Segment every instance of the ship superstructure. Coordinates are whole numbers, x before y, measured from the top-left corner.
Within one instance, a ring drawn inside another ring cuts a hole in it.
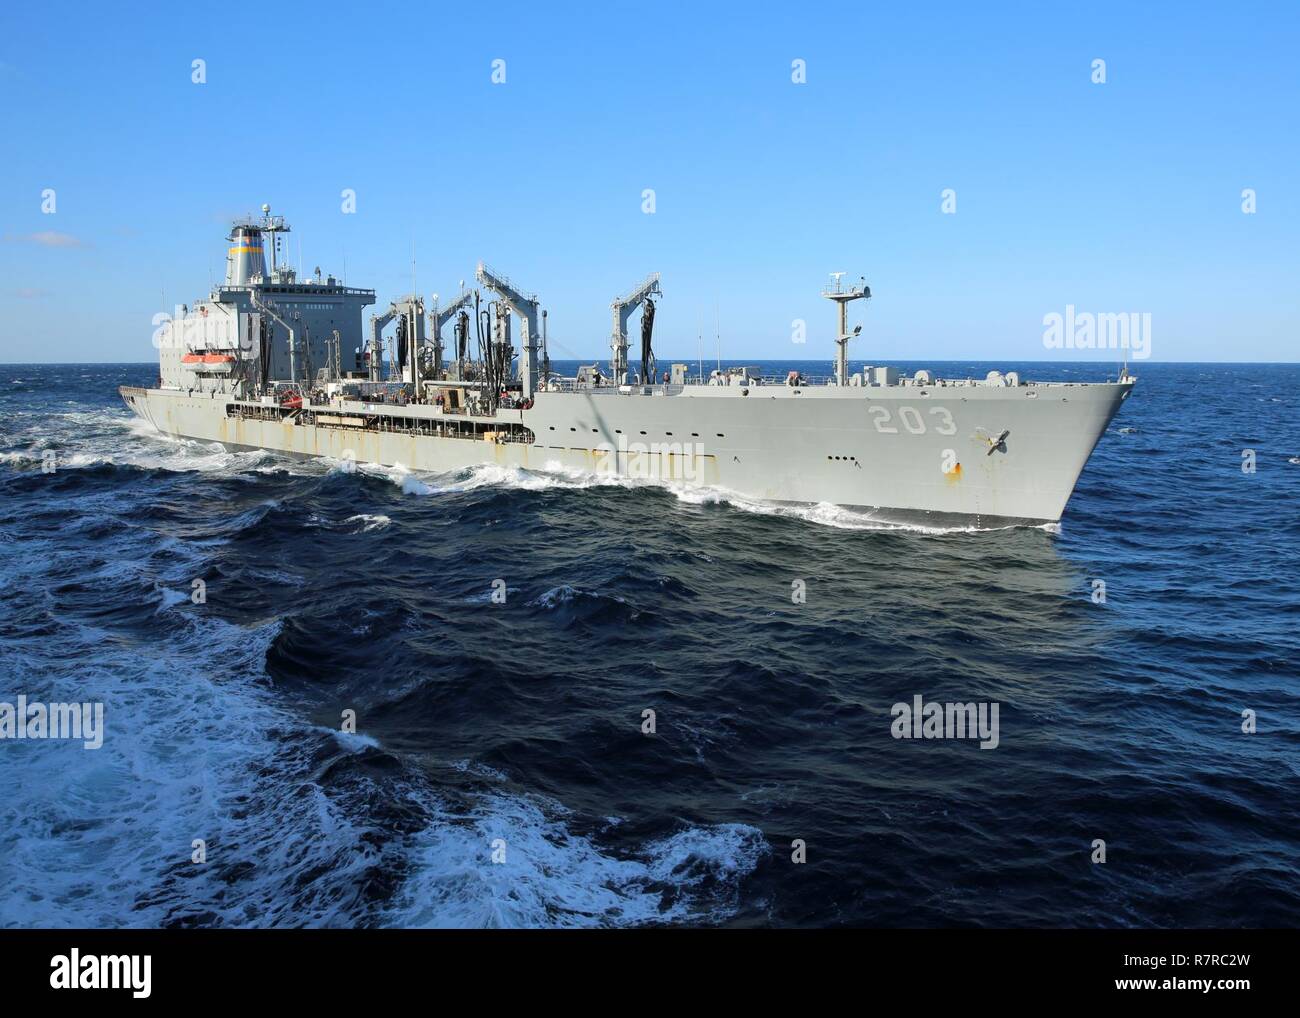
[[[565,378],[552,371],[547,349],[547,314],[538,298],[480,262],[472,287],[446,301],[407,294],[373,317],[363,338],[360,320],[375,291],[347,287],[331,276],[300,281],[279,255],[280,236],[290,228],[264,205],[262,218],[238,221],[230,233],[225,283],[159,330],[161,378],[156,388],[123,387],[126,404],[164,433],[226,445],[440,472],[489,462],[529,469],[576,469],[718,488],[763,501],[838,504],[871,510],[883,520],[985,526],[1058,521],[1087,459],[1135,382],[1124,371],[1114,383],[1035,382],[995,370],[982,379],[941,379],[921,370],[907,377],[890,365],[850,370],[848,307],[872,296],[865,281],[846,287],[839,274],[822,295],[836,305],[836,357],[830,378],[764,377],[756,367],[691,371],[685,363],[657,366],[652,343],[656,301],[662,294],[657,272],[613,303],[609,371],[594,363]],[[642,318],[639,357],[629,363],[629,324],[638,309]],[[392,324],[394,338],[385,350],[384,331]]]
[[[356,352],[360,347],[360,319],[363,307],[376,303],[374,290],[350,288],[332,276],[301,279],[283,257],[281,237],[291,229],[281,216],[271,216],[269,206],[263,206],[263,216],[235,221],[229,235],[224,283],[191,306],[182,305],[170,320],[162,323],[154,339],[160,351],[161,388],[250,394],[261,391],[275,380],[308,386],[324,372],[328,377],[339,373],[346,359],[350,371],[356,370]]]

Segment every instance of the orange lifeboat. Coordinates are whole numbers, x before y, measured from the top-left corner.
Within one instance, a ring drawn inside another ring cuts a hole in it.
[[[201,373],[228,373],[235,365],[236,359],[233,355],[220,353],[201,352],[191,352],[182,356],[181,363]]]

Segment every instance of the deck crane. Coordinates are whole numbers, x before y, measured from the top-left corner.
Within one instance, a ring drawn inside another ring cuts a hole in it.
[[[628,345],[627,324],[632,314],[652,295],[661,295],[660,284],[660,273],[651,274],[629,294],[612,302],[611,373],[614,385],[628,385],[628,366],[627,353]],[[654,380],[642,379],[642,384],[649,384]]]
[[[429,314],[434,352],[433,372],[435,377],[441,376],[444,368],[444,346],[441,329],[462,310],[474,306],[475,291],[465,289],[462,281],[460,294],[450,301],[445,308],[439,306],[439,297],[436,293],[432,297],[432,309]]]
[[[523,334],[521,344],[519,375],[522,385],[522,394],[525,399],[532,398],[538,389],[538,339],[541,333],[540,324],[542,317],[538,297],[522,293],[505,277],[494,272],[480,260],[476,272],[476,278],[486,288],[496,293],[509,309],[522,320]]]
[[[417,295],[409,295],[392,301],[386,312],[371,315],[370,363],[369,368],[371,381],[381,381],[382,367],[382,331],[394,319],[398,320],[399,366],[403,373],[403,380],[412,383],[414,393],[419,392],[419,352],[424,345],[425,333],[424,299]]]

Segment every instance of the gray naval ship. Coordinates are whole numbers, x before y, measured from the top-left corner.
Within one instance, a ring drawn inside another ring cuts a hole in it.
[[[291,227],[264,204],[261,217],[237,221],[230,232],[224,285],[159,324],[160,378],[155,388],[121,387],[127,407],[169,436],[304,456],[440,473],[486,464],[546,471],[582,471],[714,488],[756,500],[853,507],[885,522],[978,528],[1058,522],[1090,454],[1135,383],[1125,368],[1114,383],[1037,382],[993,370],[983,379],[946,379],[881,365],[850,372],[848,361],[848,306],[871,296],[867,285],[844,285],[838,273],[822,295],[836,305],[836,360],[832,377],[765,377],[752,366],[692,372],[687,364],[656,365],[652,347],[655,302],[662,294],[657,273],[612,304],[611,361],[580,367],[573,378],[552,371],[547,350],[547,317],[538,300],[480,262],[475,283],[444,304],[409,294],[370,318],[368,336],[362,333],[363,308],[375,304],[375,291],[347,286],[333,276],[300,279],[282,256],[282,237]],[[640,365],[629,364],[629,323],[640,310]]]

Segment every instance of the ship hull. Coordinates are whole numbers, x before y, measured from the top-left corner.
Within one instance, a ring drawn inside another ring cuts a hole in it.
[[[866,510],[889,522],[987,527],[1058,522],[1090,453],[1133,386],[1128,382],[1086,385],[821,387],[752,386],[748,388],[696,386],[628,394],[613,389],[538,393],[532,409],[500,410],[485,427],[526,429],[527,440],[502,441],[433,435],[445,425],[464,428],[466,418],[444,415],[438,407],[356,403],[308,408],[322,424],[223,394],[124,387],[126,405],[164,434],[225,445],[440,473],[490,463],[526,469],[587,471],[721,489],[747,498],[778,503],[831,504]]]

